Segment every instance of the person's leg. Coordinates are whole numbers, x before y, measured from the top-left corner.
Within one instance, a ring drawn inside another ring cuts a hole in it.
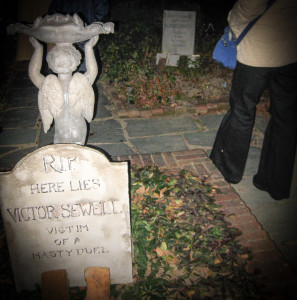
[[[85,45],[88,41],[87,39],[86,41],[80,42],[75,44],[80,52],[82,56],[81,62],[77,69],[78,73],[79,72],[85,73],[87,71],[86,67],[85,50]],[[94,53],[98,66],[98,74],[97,76],[98,78],[102,68],[101,66],[101,63],[98,46],[97,44],[93,49]]]
[[[234,71],[232,85],[229,102],[231,107],[223,119],[217,134],[210,157],[227,181],[231,183],[238,183],[242,178],[246,163],[255,119],[256,106],[258,103],[261,94],[268,84],[270,68],[258,68],[248,66],[238,63]]]
[[[296,147],[297,133],[297,63],[289,66],[283,67],[276,70],[273,78],[272,78],[269,86],[271,102],[271,118],[265,133],[264,141],[257,175],[254,178],[254,184],[255,186],[268,192],[274,198],[278,200],[289,197],[293,171]]]
[[[85,55],[84,48],[87,41],[81,41],[83,42],[79,42],[74,45],[76,45],[78,50],[80,51],[82,58],[81,57],[81,62],[76,71],[79,72],[84,73],[86,72]]]

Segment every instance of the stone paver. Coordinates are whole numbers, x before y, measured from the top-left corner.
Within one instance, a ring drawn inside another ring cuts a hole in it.
[[[102,144],[98,143],[100,144],[95,144],[89,145],[92,147],[96,149],[97,148],[101,150],[103,150],[111,157],[113,157],[125,154],[126,155],[131,155],[135,154],[135,152],[128,144],[124,143],[108,143]]]
[[[198,127],[193,116],[186,116],[178,117],[158,117],[151,119],[134,119],[126,121],[127,125],[126,129],[130,137],[134,137],[151,136],[166,134],[173,133],[178,133],[190,131],[197,131]]]
[[[7,151],[6,155],[2,156],[0,156],[0,167],[1,167],[0,171],[2,171],[11,170],[16,164],[18,162],[27,155],[36,150],[38,148],[36,147],[31,147],[27,148],[23,148],[23,149],[16,148],[12,149],[14,150],[13,152],[11,148],[10,151]]]
[[[26,108],[15,108],[7,110],[3,115],[0,122],[0,126],[4,128],[21,128],[34,127],[38,118],[39,114],[38,108],[36,107],[28,107]]]
[[[99,104],[95,105],[95,110],[94,114],[95,114],[94,120],[97,120],[103,118],[107,118],[112,117],[112,113],[107,109],[106,108],[105,106],[101,105],[97,105]]]
[[[37,88],[33,87],[31,88],[23,88],[25,89],[19,88],[14,88],[10,90],[7,94],[8,104],[12,104],[16,101],[21,104],[20,106],[22,106],[22,103],[20,100],[25,99],[32,99],[32,104],[33,102],[36,106],[37,104],[37,98],[38,92]]]
[[[120,123],[116,120],[107,120],[105,121],[95,121],[91,122],[90,126],[90,130],[88,138],[88,144],[97,143],[109,143],[122,142],[126,142],[126,138],[125,137]]]
[[[24,144],[25,145],[35,143],[37,133],[36,129],[30,128],[6,129],[4,128],[0,136],[0,145],[20,145]]]
[[[218,128],[221,123],[222,120],[224,116],[224,114],[216,114],[212,115],[209,115],[199,116],[199,120],[201,120],[201,121],[210,131],[213,130],[217,131]]]
[[[27,76],[27,74],[19,74],[19,75],[15,77],[13,83],[11,87],[17,89],[35,88],[34,84],[32,82]],[[25,80],[24,78],[25,75]],[[35,90],[34,93],[36,92]]]
[[[170,135],[168,136],[156,136],[149,138],[142,138],[132,139],[131,142],[138,150],[140,154],[155,153],[167,151],[176,151],[188,149],[181,135]]]
[[[264,135],[267,125],[267,124],[269,120],[269,116],[264,115],[260,115],[259,117],[259,114],[256,118],[255,123],[256,128],[262,132]]]
[[[204,131],[200,132],[196,131],[198,132],[185,133],[184,136],[187,141],[190,145],[199,146],[212,147],[214,141],[216,136],[216,131]]]
[[[42,124],[41,126],[41,130],[40,128],[39,133],[38,146],[39,148],[53,143],[54,137],[54,124],[47,133],[45,133]]]

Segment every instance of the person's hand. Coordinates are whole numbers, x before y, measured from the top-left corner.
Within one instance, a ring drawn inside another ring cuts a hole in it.
[[[98,40],[99,36],[98,34],[97,36],[96,36],[92,38],[86,43],[85,47],[94,47]]]
[[[107,34],[110,33],[114,33],[114,23],[108,22],[106,23],[104,23],[103,26],[104,29]]]
[[[36,38],[35,40],[35,38],[31,36],[29,39],[30,42],[35,49],[43,48],[42,47],[42,46],[37,40]]]

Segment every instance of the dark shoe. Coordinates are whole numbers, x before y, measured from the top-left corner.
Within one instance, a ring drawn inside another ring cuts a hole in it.
[[[228,183],[233,184],[238,184],[241,180],[242,179],[236,180],[229,179],[225,177],[225,179]]]
[[[281,196],[272,194],[269,190],[269,188],[259,184],[258,182],[257,184],[257,176],[256,174],[253,178],[253,185],[258,189],[266,192],[269,193],[270,196],[275,200],[281,200],[287,198],[289,198],[289,194],[288,196]]]

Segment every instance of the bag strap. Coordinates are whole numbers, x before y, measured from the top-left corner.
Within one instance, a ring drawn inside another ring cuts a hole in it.
[[[253,26],[260,18],[260,17],[264,15],[264,14],[275,1],[276,0],[269,0],[267,4],[266,8],[263,13],[250,22],[239,36],[236,40],[235,42],[237,46],[238,45],[244,37]]]

